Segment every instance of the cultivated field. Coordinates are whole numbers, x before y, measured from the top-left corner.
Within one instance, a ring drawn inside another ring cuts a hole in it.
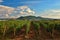
[[[60,20],[41,20],[37,21],[27,20],[9,20],[5,21],[0,21],[0,40],[60,40]]]

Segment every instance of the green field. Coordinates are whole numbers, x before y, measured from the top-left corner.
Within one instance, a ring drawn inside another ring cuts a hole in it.
[[[9,20],[5,21],[0,21],[0,40],[14,40],[12,39],[19,40],[43,40],[47,39],[45,40],[52,39],[50,40],[55,39],[53,40],[57,39],[58,40],[60,37],[60,20],[41,20],[37,21],[27,20]]]

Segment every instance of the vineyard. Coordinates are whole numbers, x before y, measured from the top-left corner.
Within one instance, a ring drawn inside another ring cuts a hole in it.
[[[38,21],[26,20],[8,20],[6,21],[0,21],[0,40],[60,40],[60,21],[58,20],[42,20]]]

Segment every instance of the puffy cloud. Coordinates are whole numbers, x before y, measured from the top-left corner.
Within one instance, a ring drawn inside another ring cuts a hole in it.
[[[42,12],[40,16],[45,18],[49,18],[60,19],[60,10],[44,10],[46,11]]]
[[[22,16],[34,15],[36,13],[34,11],[27,6],[20,6],[16,8],[12,13],[14,13],[15,16],[14,17],[17,17],[15,18]],[[12,14],[11,18],[13,16]],[[17,15],[15,15],[15,14],[16,14]]]
[[[17,18],[21,16],[34,15],[36,13],[34,11],[27,6],[20,6],[16,8],[14,8],[6,6],[0,5],[0,18]]]
[[[3,2],[3,0],[0,0],[0,2]]]
[[[34,11],[27,6],[21,6],[16,9],[20,9],[20,14],[32,15],[35,13]]]
[[[0,18],[17,18],[21,16],[34,15],[36,13],[34,11],[27,6],[20,6],[16,8],[14,8],[6,6],[0,5]]]
[[[6,10],[9,15],[14,9],[14,8],[6,6],[4,6],[0,5],[0,10],[1,12],[4,11],[6,12]]]
[[[11,14],[11,12],[15,9],[7,6],[0,5],[0,18],[9,18],[9,14]],[[2,15],[2,16],[1,17],[1,15]]]

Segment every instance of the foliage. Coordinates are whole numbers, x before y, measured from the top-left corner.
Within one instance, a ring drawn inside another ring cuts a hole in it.
[[[1,35],[5,36],[7,32],[8,33],[12,31],[13,31],[15,35],[16,30],[17,32],[19,28],[20,29],[25,26],[23,25],[26,25],[26,33],[27,35],[30,30],[31,24],[32,21],[33,23],[33,25],[36,31],[37,29],[37,31],[41,28],[39,27],[43,27],[47,30],[51,32],[53,30],[51,29],[60,30],[60,21],[58,20],[43,20],[37,21],[25,20],[9,20],[5,21],[0,21],[0,35]]]

